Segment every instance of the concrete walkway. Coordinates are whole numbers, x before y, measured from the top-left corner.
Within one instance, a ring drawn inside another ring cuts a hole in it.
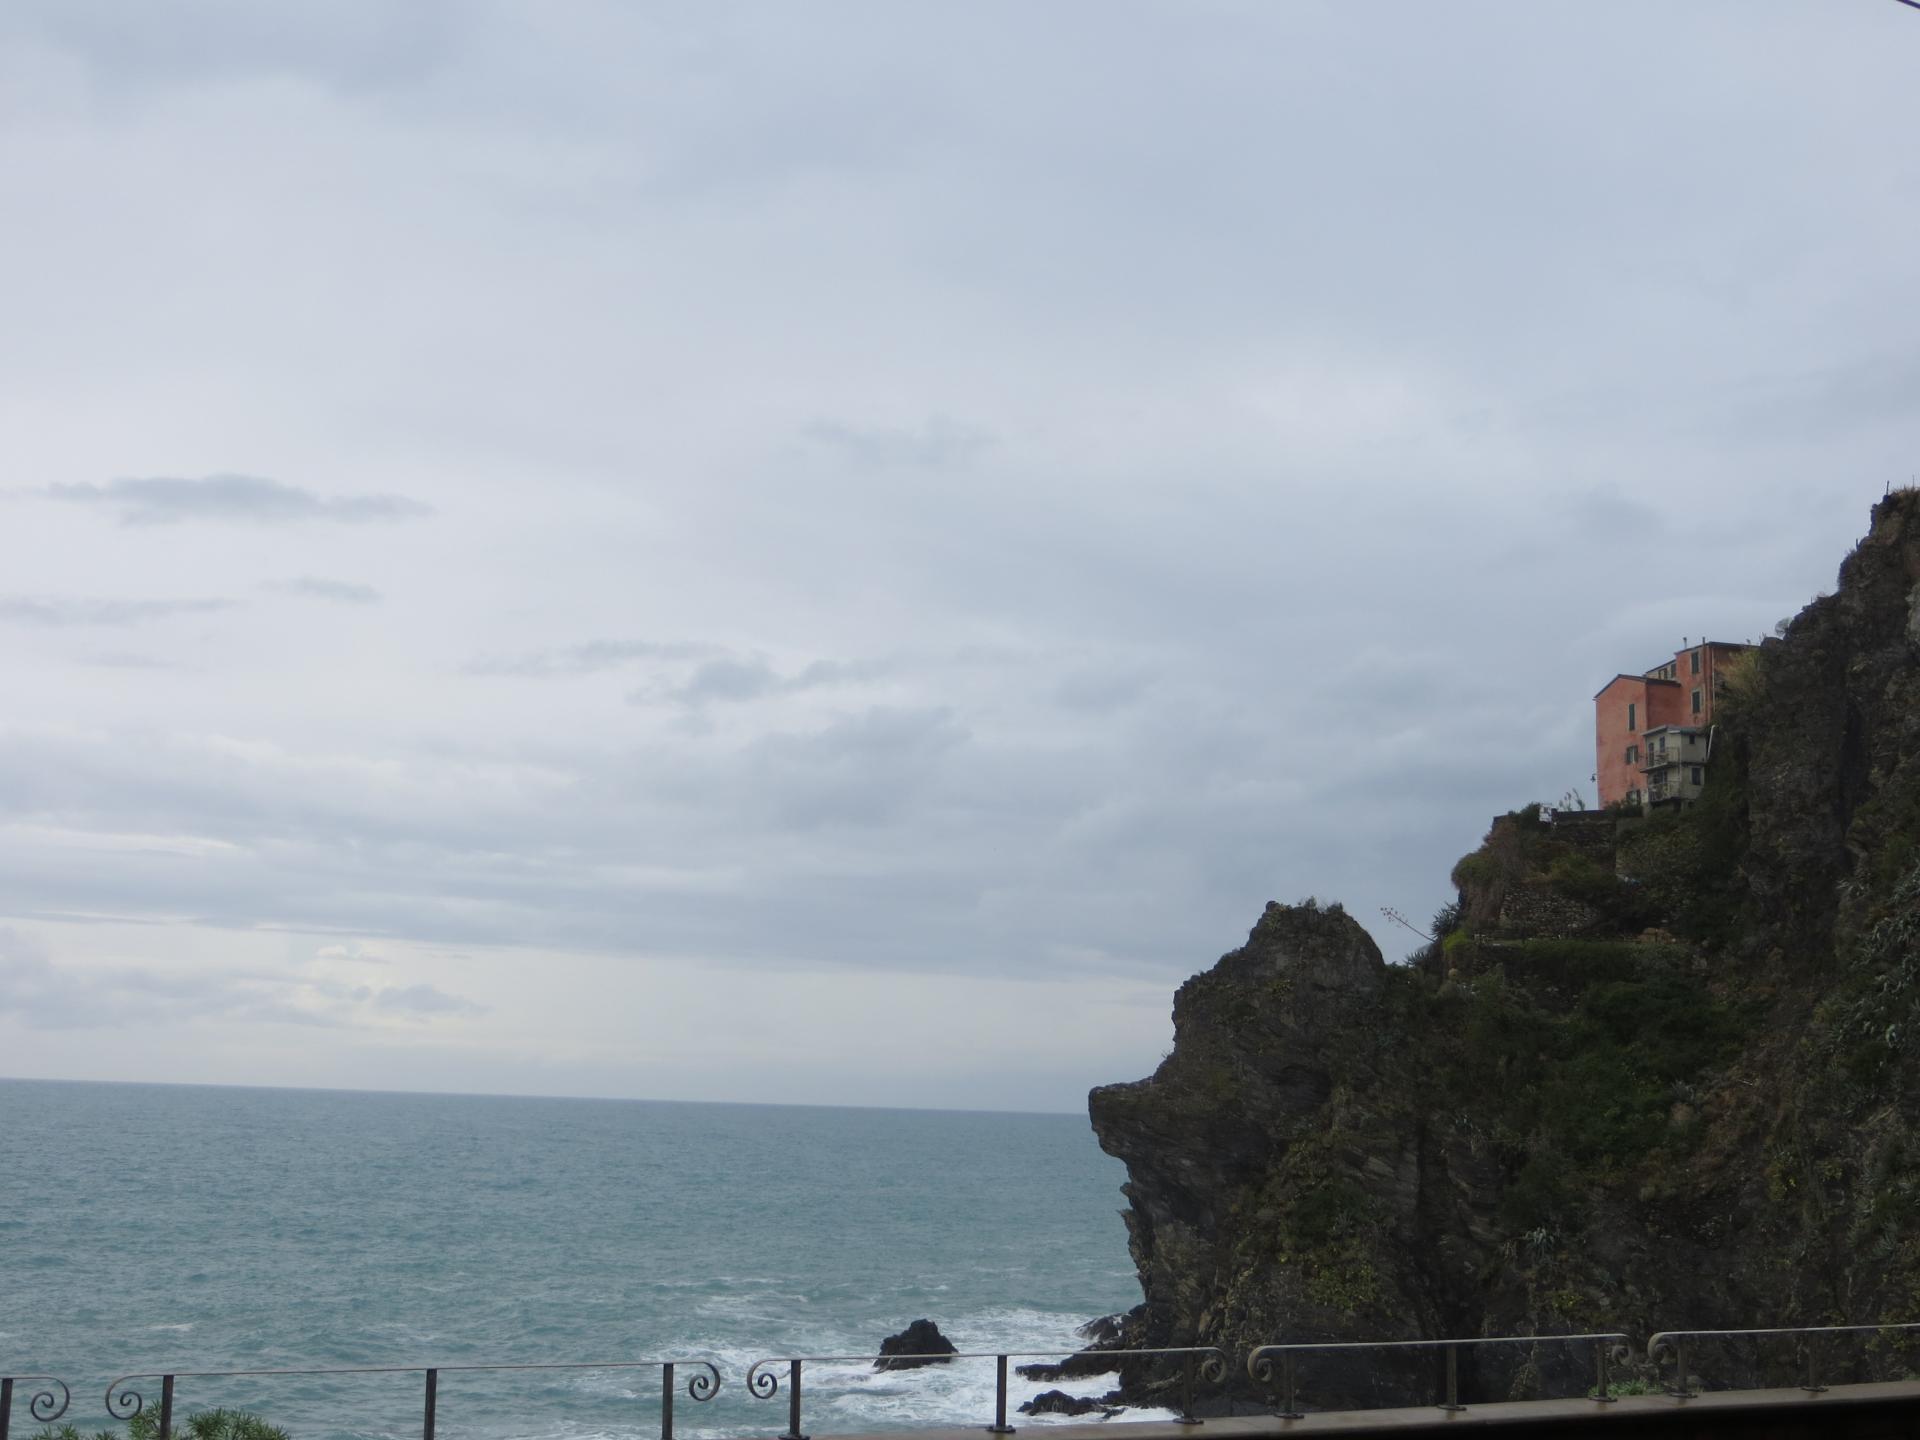
[[[1261,1440],[1298,1436],[1400,1436],[1494,1430],[1510,1436],[1575,1434],[1716,1437],[1763,1437],[1767,1440],[1796,1440],[1806,1437],[1920,1437],[1920,1381],[1835,1386],[1815,1396],[1796,1388],[1708,1392],[1684,1401],[1663,1395],[1622,1397],[1607,1405],[1586,1399],[1488,1403],[1447,1414],[1436,1406],[1315,1413],[1293,1421],[1271,1416],[1220,1417],[1193,1426],[1161,1421],[1025,1425],[1021,1431],[1033,1440]],[[848,1438],[852,1440],[980,1440],[984,1426],[916,1430]]]

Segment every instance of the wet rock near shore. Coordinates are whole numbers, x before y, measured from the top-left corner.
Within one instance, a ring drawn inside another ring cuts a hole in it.
[[[1119,1368],[1119,1361],[1095,1351],[1082,1351],[1069,1356],[1059,1362],[1039,1362],[1017,1366],[1016,1373],[1026,1379],[1041,1382],[1055,1382],[1063,1379],[1082,1378],[1111,1373]]]
[[[1096,1414],[1103,1418],[1111,1418],[1121,1413],[1125,1407],[1115,1403],[1119,1398],[1119,1391],[1111,1391],[1100,1397],[1078,1397],[1054,1388],[1038,1394],[1018,1407],[1019,1413],[1032,1415],[1055,1414],[1074,1416]]]
[[[948,1358],[957,1352],[957,1348],[939,1329],[933,1321],[923,1318],[913,1322],[900,1332],[885,1338],[880,1345],[880,1356],[873,1367],[880,1371],[919,1368],[928,1365],[950,1363]]]

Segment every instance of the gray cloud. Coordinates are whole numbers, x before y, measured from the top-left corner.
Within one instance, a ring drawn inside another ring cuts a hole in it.
[[[898,665],[885,661],[814,661],[791,673],[780,673],[764,657],[724,655],[699,663],[683,681],[662,683],[634,690],[628,698],[635,703],[665,702],[695,708],[711,704],[744,703],[820,690],[871,683],[898,672]]]
[[[123,651],[93,653],[80,657],[82,663],[99,668],[153,672],[176,671],[185,667],[152,656]]]
[[[425,983],[401,987],[384,987],[372,992],[369,998],[374,1009],[418,1019],[441,1015],[475,1015],[484,1013],[485,1007]]]
[[[534,678],[595,674],[645,661],[679,661],[696,660],[720,654],[718,647],[699,643],[602,640],[538,651],[511,657],[489,657],[468,662],[463,668],[469,674]]]
[[[889,468],[917,468],[937,470],[963,468],[975,462],[996,441],[991,431],[938,416],[916,427],[857,426],[835,421],[817,420],[804,428],[805,439],[861,466]]]
[[[219,474],[196,479],[169,477],[121,478],[105,483],[58,483],[39,492],[48,498],[69,503],[102,506],[116,511],[121,524],[143,526],[206,520],[272,525],[317,521],[356,524],[407,519],[433,514],[432,507],[411,498],[387,494],[327,496],[267,478],[235,474]]]
[[[485,1013],[485,1007],[427,984],[377,986],[351,985],[321,977],[240,971],[185,975],[130,965],[85,970],[56,963],[39,940],[12,927],[0,927],[0,1015],[13,1014],[48,1029],[77,1029],[217,1019],[327,1027],[363,1026],[375,1015],[395,1016],[422,1023],[434,1018],[470,1017]]]
[[[309,576],[304,576],[281,581],[265,582],[263,588],[280,593],[313,598],[346,604],[365,605],[378,604],[382,598],[381,592],[371,585]]]
[[[285,9],[269,17],[252,7],[227,0],[191,0],[164,21],[146,12],[122,12],[101,0],[28,0],[10,9],[10,26],[16,33],[61,46],[115,83],[172,88],[191,84],[263,76],[294,77],[358,95],[424,79],[441,59],[453,33],[448,6],[428,0],[397,12],[380,5],[347,0],[315,10]]]
[[[29,596],[0,596],[0,620],[50,628],[131,626],[183,615],[203,614],[232,609],[234,601],[216,598],[157,600]]]
[[[296,1008],[400,1021],[374,997],[423,979],[495,1004],[490,1038],[588,1067],[567,1019],[508,1013],[506,975],[534,975],[557,1013],[662,1004],[650,966],[823,977],[820,1004],[880,1031],[879,988],[913,1006],[950,977],[1133,979],[1157,997],[1240,937],[1265,900],[1318,893],[1373,924],[1383,903],[1423,920],[1493,812],[1584,784],[1593,764],[1587,700],[1605,675],[1670,654],[1682,633],[1755,634],[1827,584],[1883,483],[1912,473],[1920,199],[1861,138],[1920,126],[1911,14],[1892,4],[1663,7],[1655,46],[1641,7],[1400,6],[1387,27],[1363,7],[1067,0],[1057,6],[553,7],[339,4],[269,18],[243,0],[195,0],[129,18],[110,0],[27,0],[0,8],[0,185],[58,201],[0,235],[6,273],[66,277],[10,296],[0,368],[11,474],[36,477],[0,521],[10,688],[0,739],[0,915],[137,918],[214,956],[356,936],[394,957],[389,970],[317,967]],[[348,627],[318,604],[246,604],[199,625],[171,603],[38,597],[253,595],[263,577],[366,577],[389,593]],[[250,456],[271,475],[354,478],[351,496],[220,476],[44,488],[122,474],[126,445],[173,457]],[[120,648],[193,663],[195,678],[89,667],[83,652]],[[475,980],[404,968],[426,944],[461,946]],[[352,1084],[359,1072],[315,1030],[312,1075]],[[839,1099],[864,1093],[857,1046],[835,1057]],[[431,504],[435,524],[330,523]],[[189,216],[128,236],[128,214]],[[1141,1073],[1125,1054],[1081,1083]]]

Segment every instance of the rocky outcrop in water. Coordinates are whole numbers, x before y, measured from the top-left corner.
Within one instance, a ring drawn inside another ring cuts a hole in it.
[[[936,1364],[951,1363],[945,1358],[957,1353],[957,1348],[939,1329],[933,1321],[923,1318],[910,1323],[904,1330],[883,1339],[874,1367],[877,1371],[909,1369]]]
[[[1461,894],[1414,965],[1388,965],[1364,930],[1336,905],[1270,905],[1239,948],[1176,993],[1174,1049],[1150,1079],[1093,1090],[1089,1113],[1101,1144],[1128,1166],[1126,1226],[1145,1297],[1111,1346],[1219,1345],[1236,1354],[1275,1340],[1401,1339],[1905,1319],[1920,1311],[1920,720],[1920,494],[1904,491],[1875,507],[1871,533],[1845,562],[1836,593],[1815,602],[1731,678],[1706,796],[1688,812],[1575,818],[1559,825],[1533,807],[1502,818],[1454,874]],[[1433,1394],[1433,1358],[1406,1351],[1365,1360],[1321,1359],[1302,1371],[1303,1392],[1323,1406],[1426,1402]],[[1541,1343],[1467,1354],[1462,1387],[1483,1399],[1579,1391],[1591,1352]],[[1166,1368],[1136,1363],[1121,1372],[1128,1400],[1164,1399]],[[1748,1381],[1766,1356],[1714,1355],[1716,1379]],[[1254,1389],[1237,1371],[1230,1393],[1247,1402]]]
[[[1103,1418],[1111,1418],[1122,1413],[1122,1408],[1110,1403],[1117,1397],[1112,1394],[1102,1397],[1077,1397],[1057,1389],[1040,1392],[1031,1399],[1019,1405],[1017,1413],[1034,1415],[1043,1414],[1058,1414],[1072,1416],[1096,1414]]]

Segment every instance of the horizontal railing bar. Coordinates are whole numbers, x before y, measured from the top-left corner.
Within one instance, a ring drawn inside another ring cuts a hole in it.
[[[1029,1351],[935,1352],[904,1354],[881,1354],[874,1352],[845,1355],[812,1355],[768,1357],[754,1362],[750,1368],[787,1363],[798,1360],[804,1363],[846,1363],[883,1360],[939,1360],[1004,1358],[1013,1359],[1036,1359],[1061,1356],[1061,1349]],[[1085,1358],[1159,1356],[1191,1354],[1225,1354],[1220,1347],[1200,1346],[1157,1349],[1128,1349],[1122,1350],[1092,1349],[1069,1352],[1067,1359],[1058,1363],[1065,1364]]]
[[[1500,1344],[1607,1341],[1628,1342],[1630,1337],[1620,1332],[1459,1338],[1454,1339],[1378,1341],[1374,1342],[1320,1342],[1278,1343],[1255,1347],[1249,1354],[1250,1360],[1257,1356],[1315,1351],[1360,1350],[1409,1348],[1469,1347]]]
[[[137,1372],[118,1377],[111,1386],[137,1379],[162,1379],[169,1375],[177,1379],[339,1375],[344,1374],[396,1374],[423,1373],[429,1369],[443,1372],[562,1370],[655,1369],[667,1365],[702,1365],[717,1369],[714,1361],[682,1358],[671,1360],[584,1362],[445,1364],[425,1364],[398,1366],[300,1368],[195,1372],[177,1371]]]
[[[1752,1329],[1671,1330],[1656,1333],[1649,1339],[1647,1348],[1650,1356],[1656,1347],[1671,1344],[1673,1339],[1733,1338],[1771,1336],[1883,1332],[1920,1329],[1920,1322],[1890,1322],[1879,1324],[1824,1326],[1779,1327]]]

